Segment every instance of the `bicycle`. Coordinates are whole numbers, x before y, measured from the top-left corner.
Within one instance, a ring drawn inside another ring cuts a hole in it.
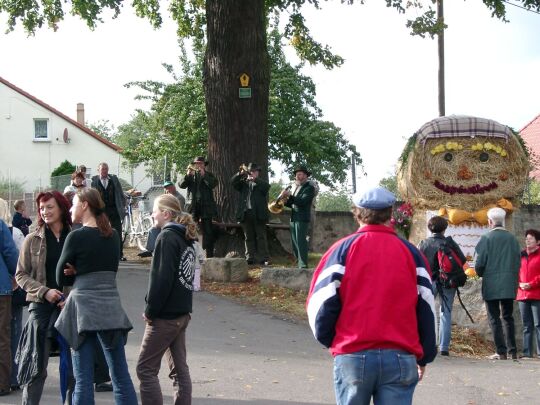
[[[153,225],[153,221],[150,214],[142,209],[138,209],[137,214],[134,214],[134,209],[138,208],[141,201],[146,198],[129,194],[126,195],[127,200],[126,215],[123,222],[122,229],[122,244],[124,244],[126,240],[129,240],[129,244],[133,244],[135,242],[140,250],[145,250],[149,232]]]

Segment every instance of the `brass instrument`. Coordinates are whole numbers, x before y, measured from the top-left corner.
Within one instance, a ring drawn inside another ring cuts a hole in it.
[[[279,214],[283,211],[285,202],[289,198],[283,196],[283,191],[287,191],[291,189],[292,185],[289,185],[289,186],[285,188],[275,200],[268,204],[268,209],[271,213],[275,214]]]
[[[246,177],[250,173],[247,165],[245,164],[241,164],[239,167],[239,173],[242,175],[246,175]]]
[[[189,164],[187,167],[187,174],[193,174],[197,172],[199,172],[199,168],[193,164]]]

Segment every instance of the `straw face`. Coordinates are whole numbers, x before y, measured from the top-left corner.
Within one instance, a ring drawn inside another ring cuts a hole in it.
[[[487,204],[491,204],[502,198],[512,199],[522,193],[525,186],[529,170],[529,163],[525,152],[515,135],[504,137],[482,136],[466,137],[461,134],[459,136],[433,137],[418,137],[413,148],[408,155],[405,163],[398,171],[398,181],[400,192],[418,208],[438,209],[443,206],[459,207],[465,209],[479,209]]]

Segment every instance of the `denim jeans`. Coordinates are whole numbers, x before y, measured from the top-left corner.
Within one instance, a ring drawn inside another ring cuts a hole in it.
[[[128,369],[126,360],[123,340],[119,339],[116,343],[115,347],[107,347],[97,332],[87,333],[84,341],[77,350],[72,350],[72,356],[74,372],[76,382],[73,400],[73,405],[90,405],[94,404],[94,366],[95,344],[101,344],[109,368],[114,390],[114,399],[116,405],[136,405],[138,401]]]
[[[540,354],[540,300],[526,300],[518,302],[523,324],[523,355],[533,357],[534,349],[533,337],[536,333],[536,351],[537,355]]]
[[[452,317],[452,312],[453,304],[456,293],[456,289],[453,288],[449,289],[441,287],[439,325],[438,333],[440,351],[449,351],[449,347],[451,339]],[[438,282],[433,282],[433,290],[435,299],[439,293]]]
[[[513,315],[513,299],[502,299],[500,300],[491,300],[485,301],[489,324],[494,338],[495,345],[497,350],[497,354],[512,354],[516,353],[515,325]],[[502,323],[501,320],[501,309],[502,311]]]
[[[418,370],[415,356],[402,350],[386,349],[375,349],[342,355],[337,355],[334,360],[334,382],[337,405],[369,405],[372,397],[375,405],[412,405],[413,392],[418,382]]]
[[[19,385],[17,379],[18,367],[14,360],[20,338],[21,337],[22,329],[23,306],[19,305],[12,305],[11,312],[11,347],[12,367],[10,383],[12,386]]]

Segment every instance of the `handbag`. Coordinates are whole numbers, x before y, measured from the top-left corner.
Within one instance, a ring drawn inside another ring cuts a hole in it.
[[[12,292],[12,306],[27,306],[31,303],[25,299],[27,294],[26,291],[19,287],[20,288],[18,288]]]

